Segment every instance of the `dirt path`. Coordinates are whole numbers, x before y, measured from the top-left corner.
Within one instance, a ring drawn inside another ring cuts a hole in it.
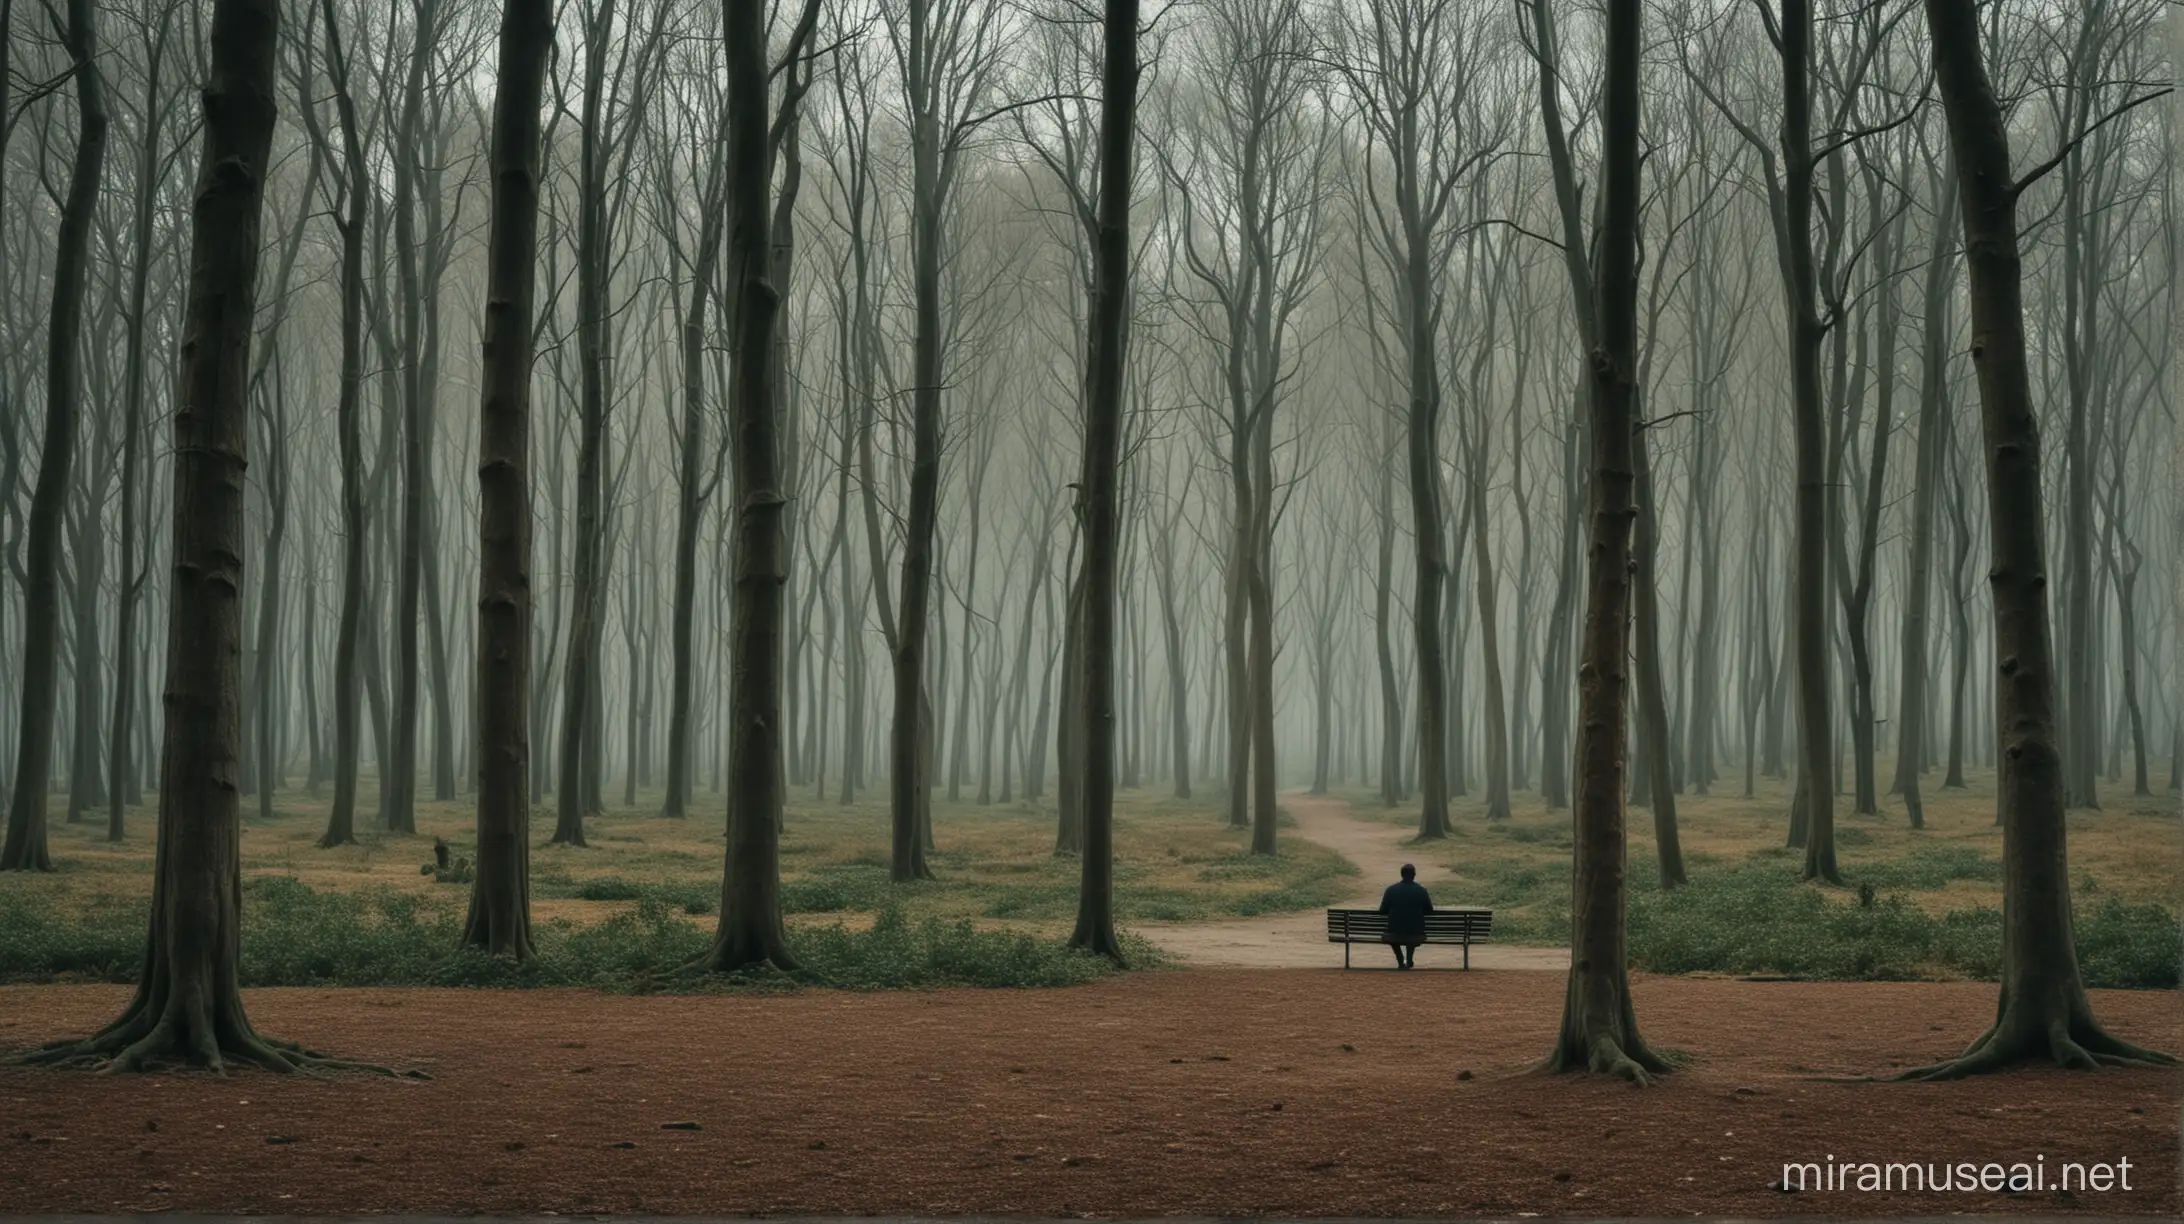
[[[1949,1056],[1994,1016],[1992,983],[1753,983],[1633,975],[1635,1006],[1649,1040],[1692,1060],[1644,1093],[1600,1077],[1523,1074],[1552,1042],[1565,988],[1556,974],[1508,972],[1360,976],[1322,970],[1151,972],[1055,990],[807,991],[782,997],[610,996],[575,990],[253,990],[245,993],[258,1030],[343,1055],[430,1071],[431,1081],[238,1074],[105,1077],[0,1066],[0,1213],[380,1215],[863,1215],[1297,1217],[1711,1216],[2129,1213],[2178,1218],[2178,1069],[2067,1071],[2039,1067],[1947,1085],[1830,1082]],[[2101,1193],[1782,1193],[1771,1188],[1786,1161],[1987,1161],[2131,1162],[2130,1186]],[[120,1010],[125,986],[0,987],[0,1050],[87,1031]],[[2095,992],[2094,1011],[2119,1036],[2175,1051],[2184,1040],[2176,991]]]
[[[1262,968],[1323,968],[1341,964],[1342,946],[1327,943],[1324,911],[1315,909],[1278,915],[1177,924],[1135,924],[1132,928],[1187,965]],[[1451,878],[1439,864],[1414,858],[1407,831],[1399,826],[1354,819],[1343,800],[1295,793],[1282,796],[1282,806],[1296,822],[1295,834],[1336,851],[1361,869],[1354,894],[1337,902],[1340,907],[1368,908],[1377,905],[1383,888],[1397,879],[1403,863],[1416,863],[1419,881],[1431,891]],[[1568,968],[1567,950],[1491,943],[1471,949],[1473,969],[1510,969],[1560,972]],[[1431,947],[1420,950],[1420,970],[1461,968],[1462,950]],[[1353,964],[1370,969],[1393,969],[1392,956],[1380,949],[1360,945],[1351,949]],[[1436,895],[1436,904],[1461,905],[1466,900],[1445,890]]]

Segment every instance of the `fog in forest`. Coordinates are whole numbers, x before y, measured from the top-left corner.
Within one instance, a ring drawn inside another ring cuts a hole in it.
[[[1272,850],[1277,791],[1366,787],[1434,833],[1458,812],[1506,815],[1514,792],[1569,803],[1590,496],[1586,396],[1602,153],[1602,27],[1590,6],[1474,0],[1208,0],[1145,10],[1132,193],[1113,654],[1116,787],[1222,800]],[[1819,772],[1838,812],[1904,814],[1996,758],[1989,523],[1957,186],[1918,5],[1824,4],[1810,26],[1808,144],[1785,146],[1784,40],[1769,6],[1668,0],[1644,6],[1631,586],[1629,796],[1645,806]],[[781,750],[789,801],[1058,803],[1060,846],[1077,837],[1084,415],[1100,166],[1099,14],[1052,0],[779,1],[765,14],[772,353],[782,524]],[[239,786],[264,813],[298,792],[334,797],[326,841],[413,825],[417,804],[468,796],[479,773],[480,431],[498,5],[475,0],[297,0],[284,6],[249,373]],[[579,840],[594,813],[641,807],[719,817],[728,776],[738,465],[729,375],[738,335],[723,6],[694,0],[573,0],[556,6],[540,121],[529,477],[528,788],[538,835]],[[108,822],[113,838],[147,837],[168,665],[175,412],[210,4],[181,0],[7,4],[0,142],[0,775],[9,789],[8,867],[43,854],[45,820]],[[2027,355],[2044,456],[2044,522],[2069,802],[2178,785],[2178,682],[2174,106],[2133,104],[2167,80],[2158,2],[1991,5],[1978,18],[2020,168],[2059,154],[2020,201]]]

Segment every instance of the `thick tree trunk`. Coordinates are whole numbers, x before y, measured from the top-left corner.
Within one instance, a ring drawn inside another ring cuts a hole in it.
[[[1784,228],[1782,251],[1791,328],[1792,391],[1796,482],[1794,545],[1796,582],[1793,614],[1806,857],[1802,877],[1837,883],[1832,776],[1834,720],[1828,672],[1827,527],[1829,497],[1826,471],[1825,418],[1819,366],[1823,327],[1817,313],[1811,241],[1813,174],[1809,69],[1812,22],[1810,0],[1782,0],[1780,39],[1784,102],[1781,139],[1786,174],[1780,207]]]
[[[1983,65],[1975,0],[1925,0],[1934,64],[1957,166],[1968,273],[1973,357],[1981,400],[1992,556],[1990,581],[1995,617],[1997,715],[2004,737],[1997,790],[2004,827],[2003,976],[1994,1026],[1955,1059],[1905,1073],[1904,1079],[1946,1079],[2049,1058],[2064,1067],[2175,1061],[2111,1036],[2094,1020],[2083,986],[2076,956],[2066,852],[2065,794],[2048,605],[2039,427],[2026,361],[2016,203],[2020,188],[2013,178],[2005,119]]]
[[[911,401],[911,450],[896,640],[893,644],[893,717],[890,731],[889,786],[891,831],[891,878],[900,882],[932,877],[925,858],[925,837],[929,822],[929,717],[926,691],[929,619],[939,496],[942,329],[940,294],[943,193],[940,119],[925,102],[935,85],[923,77],[929,70],[929,0],[912,0],[909,17],[911,41],[921,44],[912,54],[910,94],[922,101],[912,119],[912,291],[914,324]]]
[[[15,776],[4,843],[0,843],[0,870],[51,870],[46,825],[59,649],[61,536],[75,455],[81,395],[81,330],[84,296],[89,283],[89,243],[100,191],[108,123],[91,0],[68,0],[62,35],[70,60],[78,110],[78,135],[57,232],[47,330],[46,409],[38,469],[25,531],[23,660]]]
[[[1603,195],[1601,204],[1596,309],[1598,346],[1592,351],[1592,494],[1587,603],[1580,662],[1571,964],[1560,1034],[1544,1066],[1551,1071],[1589,1070],[1643,1083],[1669,1068],[1645,1046],[1636,1024],[1627,975],[1623,753],[1629,700],[1626,667],[1632,579],[1631,532],[1637,514],[1632,448],[1637,426],[1637,247],[1639,224],[1638,110],[1641,0],[1611,0],[1607,11],[1606,74],[1602,104]]]
[[[487,260],[487,294],[482,326],[479,480],[479,587],[476,649],[477,837],[476,873],[461,942],[521,961],[532,957],[528,870],[532,567],[529,456],[541,150],[541,113],[546,67],[553,50],[553,0],[507,0],[502,17],[490,153],[491,192]]]
[[[1429,283],[1426,247],[1433,237],[1422,232],[1409,236],[1402,304],[1409,381],[1405,436],[1405,462],[1411,506],[1414,552],[1413,634],[1418,680],[1417,728],[1419,752],[1420,839],[1444,838],[1449,834],[1449,725],[1448,661],[1442,630],[1444,592],[1449,571],[1438,427],[1442,400],[1435,359],[1435,288]]]
[[[193,211],[193,240],[174,424],[173,563],[169,610],[165,722],[156,863],[146,958],[133,999],[119,1018],[94,1037],[37,1050],[33,1061],[105,1060],[108,1070],[137,1070],[172,1059],[217,1070],[232,1061],[284,1072],[329,1062],[297,1047],[259,1037],[246,1018],[240,993],[240,795],[235,785],[240,747],[242,600],[241,564],[247,545],[244,472],[248,436],[249,352],[256,300],[260,221],[275,112],[278,6],[271,0],[219,0],[211,17],[211,72],[204,91],[205,139]]]
[[[782,448],[795,442],[779,436],[773,344],[780,293],[769,277],[766,65],[763,0],[728,0],[724,30],[728,79],[730,262],[738,298],[733,311],[738,333],[732,363],[731,427],[736,499],[735,587],[731,650],[729,831],[719,923],[712,943],[698,963],[719,972],[768,963],[785,970],[794,968],[781,921],[778,856],[784,785],[782,777],[781,642],[789,558],[780,485]]]
[[[1116,745],[1115,674],[1118,561],[1122,520],[1120,479],[1130,260],[1130,195],[1137,80],[1137,0],[1108,0],[1105,10],[1098,210],[1094,241],[1095,268],[1090,302],[1082,497],[1085,534],[1083,687],[1083,766],[1084,840],[1078,914],[1069,945],[1122,961],[1123,954],[1113,921],[1113,812]]]

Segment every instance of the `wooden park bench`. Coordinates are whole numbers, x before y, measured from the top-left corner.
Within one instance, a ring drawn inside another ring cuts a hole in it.
[[[1492,923],[1492,909],[1477,907],[1435,909],[1425,916],[1424,944],[1461,945],[1464,949],[1464,970],[1469,968],[1469,946],[1488,941]],[[1383,943],[1389,919],[1375,910],[1330,908],[1327,912],[1328,942],[1344,943],[1345,969],[1351,968],[1350,943]]]

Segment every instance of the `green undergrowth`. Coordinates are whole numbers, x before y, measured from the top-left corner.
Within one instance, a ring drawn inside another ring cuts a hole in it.
[[[900,905],[919,918],[1003,919],[1052,924],[1074,921],[1082,867],[1076,857],[1046,855],[1009,862],[941,851],[929,857],[936,879],[896,885],[883,859],[809,866],[782,881],[781,902],[784,915],[878,913]],[[1271,858],[1243,852],[1197,853],[1165,845],[1148,861],[1116,861],[1114,904],[1120,921],[1190,921],[1285,912],[1327,906],[1340,898],[1357,869],[1345,859],[1315,844],[1292,838],[1284,841],[1281,855]],[[557,874],[534,874],[535,896],[602,901],[652,901],[694,916],[715,913],[719,902],[718,880],[642,881],[614,874],[577,879]]]
[[[245,884],[241,976],[244,987],[301,986],[586,987],[621,993],[775,990],[814,985],[858,990],[945,987],[1049,987],[1081,984],[1118,972],[1110,962],[1022,932],[975,929],[969,921],[908,917],[900,906],[882,907],[869,927],[854,930],[839,924],[800,927],[791,934],[791,950],[803,964],[793,975],[770,971],[729,975],[689,975],[680,969],[707,947],[711,925],[691,922],[658,895],[637,896],[635,907],[594,923],[548,920],[533,928],[538,958],[523,966],[456,947],[462,915],[460,893],[445,902],[382,889],[346,892],[320,891],[281,876],[260,876]],[[118,902],[65,911],[34,895],[0,893],[0,982],[135,981],[143,950],[144,915],[140,903]],[[1131,964],[1150,968],[1160,961],[1151,945],[1125,937]]]
[[[1654,888],[1632,892],[1629,920],[1630,959],[1635,968],[1664,973],[1715,972],[1822,979],[1882,980],[1953,976],[1993,980],[2001,975],[2002,912],[1982,904],[1931,914],[1901,893],[1884,891],[1875,871],[1864,873],[1863,890],[1827,890],[1799,882],[1793,866],[1753,865],[1725,870],[1694,872],[1689,885],[1667,893]],[[2170,989],[2177,986],[2184,949],[2176,916],[2164,906],[2108,898],[2078,899],[2073,923],[2083,980],[2091,987]]]
[[[1837,980],[1904,980],[1942,977],[1998,979],[2001,966],[2001,911],[1983,903],[1931,912],[1909,894],[1940,889],[1953,881],[1999,879],[2000,863],[1967,847],[1936,846],[1894,862],[1863,864],[1848,888],[1826,888],[1800,882],[1798,856],[1769,849],[1728,865],[1706,855],[1687,855],[1688,884],[1666,892],[1651,878],[1652,863],[1632,862],[1628,920],[1629,958],[1634,968],[1661,973],[1720,973]],[[2179,985],[2184,948],[2176,914],[2166,906],[2103,895],[2079,885],[2073,923],[2084,982],[2093,987],[2168,989]],[[1566,946],[1570,922],[1568,865],[1501,859],[1467,865],[1462,872],[1462,903],[1495,907],[1497,941]]]

